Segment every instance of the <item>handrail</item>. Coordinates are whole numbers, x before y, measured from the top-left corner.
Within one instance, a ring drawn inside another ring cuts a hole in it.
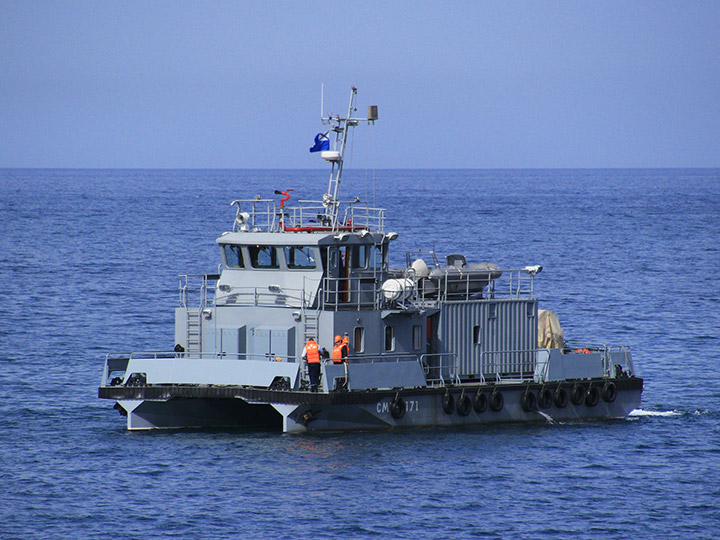
[[[615,376],[613,362],[614,362],[613,355],[619,354],[623,357],[622,366],[625,367],[628,374],[634,374],[634,368],[630,348],[629,346],[576,341],[567,341],[565,344],[565,349],[588,351],[601,353],[601,359],[604,375],[611,377]]]
[[[230,290],[221,294],[216,294],[214,304],[275,307],[310,307],[313,303],[314,295],[305,289],[283,288],[278,287],[277,290],[269,290],[269,287],[232,287]]]
[[[260,360],[265,361],[294,363],[299,361],[298,357],[293,355],[272,355],[268,353],[262,354],[246,353],[208,352],[194,353],[190,354],[186,352],[170,351],[135,351],[131,352],[112,352],[106,354],[106,363],[111,360],[153,359],[151,360],[163,359],[172,360],[181,358],[194,359],[211,359],[240,360]]]
[[[337,202],[337,206],[343,209],[343,219],[333,222],[326,213],[327,206],[325,201],[311,200],[299,200],[297,206],[277,206],[273,199],[237,199],[230,204],[238,206],[232,232],[268,232],[303,231],[307,232],[322,231],[333,233],[345,230],[368,230],[378,232],[385,232],[385,209],[372,207],[366,203],[358,200]]]
[[[337,310],[341,308],[353,307],[357,309],[366,308],[379,309],[382,295],[381,284],[377,278],[373,283],[372,288],[363,288],[363,278],[358,276],[342,277],[343,278],[324,277],[322,280],[322,296],[321,300],[323,308],[333,308]]]
[[[201,308],[205,307],[210,302],[210,295],[216,291],[216,285],[219,278],[219,274],[183,274],[179,276],[179,287],[180,305],[185,308],[189,307],[191,294],[197,294],[197,305]],[[200,278],[200,284],[191,287],[191,282],[197,281],[197,278]]]
[[[457,366],[458,362],[456,353],[429,353],[421,355],[420,360],[427,383],[434,387],[436,382],[441,386],[452,384],[459,384],[460,380],[457,371]],[[438,359],[440,362],[432,362],[433,359]]]
[[[111,374],[117,374],[113,379],[117,377],[124,378],[127,373],[129,365],[132,360],[176,360],[184,358],[190,361],[212,359],[218,359],[228,361],[238,361],[255,360],[272,362],[295,363],[299,362],[299,358],[295,356],[242,353],[226,353],[222,352],[206,353],[195,353],[189,354],[185,352],[167,351],[136,351],[132,352],[112,352],[106,354],[100,387],[113,386],[109,381]]]
[[[412,290],[405,298],[390,303],[405,307],[414,307],[419,308],[436,306],[440,303],[463,302],[485,300],[534,299],[534,275],[529,274],[523,269],[476,270],[464,274],[459,269],[458,274],[437,276],[418,276],[413,268],[409,267],[402,272],[402,279],[406,279],[412,282]],[[497,278],[489,279],[489,275],[501,273]],[[479,285],[488,282],[483,288]]]
[[[348,357],[348,362],[351,364],[356,364],[393,363],[398,363],[404,361],[418,361],[418,356],[410,353],[383,353],[385,354],[371,355],[352,355]]]
[[[480,367],[480,371],[483,377],[490,374],[494,375],[496,382],[510,381],[525,382],[534,380],[537,361],[537,348],[530,349],[515,349],[491,351],[483,351],[481,354]]]

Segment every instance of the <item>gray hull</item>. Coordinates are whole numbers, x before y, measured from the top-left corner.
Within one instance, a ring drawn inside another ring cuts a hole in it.
[[[543,387],[556,393],[559,383],[536,384],[466,385],[461,387],[391,391],[312,393],[262,390],[234,387],[194,386],[105,388],[100,397],[117,399],[120,412],[127,415],[128,429],[132,430],[231,427],[292,432],[405,429],[410,428],[467,426],[499,423],[623,418],[640,406],[643,379],[633,377],[609,380],[565,382],[560,385],[566,392],[566,403],[537,403]],[[615,396],[604,395],[601,391],[610,381],[616,389]],[[487,399],[472,399],[483,393]],[[502,398],[494,397],[493,392],[501,393]]]

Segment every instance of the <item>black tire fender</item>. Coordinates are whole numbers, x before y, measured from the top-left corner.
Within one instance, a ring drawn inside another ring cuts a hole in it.
[[[614,402],[617,396],[617,389],[616,385],[612,382],[606,382],[602,390],[602,397],[605,402],[610,403]]]
[[[585,401],[585,405],[589,407],[594,407],[599,402],[600,396],[600,391],[598,387],[591,385],[588,389],[586,394]]]
[[[558,385],[553,395],[553,402],[555,406],[559,409],[565,408],[568,403],[568,393],[566,389],[562,385]]]
[[[472,403],[473,401],[473,407],[476,413],[480,414],[484,412],[487,408],[488,404],[488,398],[486,392],[478,391],[473,398]]]
[[[504,404],[504,399],[502,393],[496,389],[491,393],[489,400],[489,406],[491,410],[495,412],[499,412],[503,408]]]
[[[401,419],[404,415],[406,411],[406,405],[405,401],[402,397],[396,396],[392,401],[390,405],[390,410],[391,416],[395,419]]]
[[[453,395],[448,392],[446,392],[442,399],[442,407],[446,414],[451,414],[454,410],[455,401]]]
[[[553,403],[553,393],[551,389],[547,387],[543,386],[538,394],[537,402],[540,409],[546,409],[551,407]]]
[[[461,416],[468,416],[472,409],[472,405],[471,401],[469,397],[463,393],[460,397],[457,402],[456,409],[457,413]]]
[[[585,399],[587,393],[585,387],[577,383],[573,388],[570,395],[570,401],[575,405],[580,405]]]
[[[534,412],[537,408],[537,399],[534,393],[528,388],[521,396],[521,404],[523,409],[527,412]]]

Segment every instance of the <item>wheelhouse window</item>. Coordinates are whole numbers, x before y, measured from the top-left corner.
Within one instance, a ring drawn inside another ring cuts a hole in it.
[[[394,327],[390,325],[385,327],[385,334],[384,351],[393,351],[395,347]]]
[[[370,246],[366,245],[359,245],[353,247],[352,258],[352,267],[356,269],[364,269],[367,265],[368,253]]]
[[[316,265],[314,248],[311,246],[288,246],[284,248],[287,267],[291,269],[315,269]]]
[[[372,250],[371,267],[377,269],[382,269],[384,260],[384,251],[382,246],[375,246]]]
[[[276,248],[273,246],[265,246],[260,245],[256,246],[249,246],[250,261],[253,268],[264,269],[275,269],[279,268]]]
[[[227,244],[223,246],[226,264],[227,268],[244,268],[243,255],[241,246],[237,245],[231,245]]]

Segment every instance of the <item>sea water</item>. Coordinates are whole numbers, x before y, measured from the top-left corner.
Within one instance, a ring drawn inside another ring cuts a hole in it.
[[[534,283],[541,306],[557,312],[567,339],[630,345],[638,374],[646,379],[642,407],[623,421],[556,422],[457,429],[306,435],[220,430],[129,433],[110,401],[96,398],[104,357],[108,352],[172,349],[179,274],[216,272],[220,254],[214,239],[232,226],[235,198],[274,197],[273,189],[293,189],[293,199],[317,198],[326,191],[327,171],[268,170],[0,170],[0,538],[533,538],[718,538],[720,532],[720,170],[451,170],[347,171],[341,193],[388,209],[386,230],[400,233],[393,245],[392,266],[404,265],[406,251],[422,249],[465,254],[469,262],[494,262],[507,269],[539,264],[545,267]]]

